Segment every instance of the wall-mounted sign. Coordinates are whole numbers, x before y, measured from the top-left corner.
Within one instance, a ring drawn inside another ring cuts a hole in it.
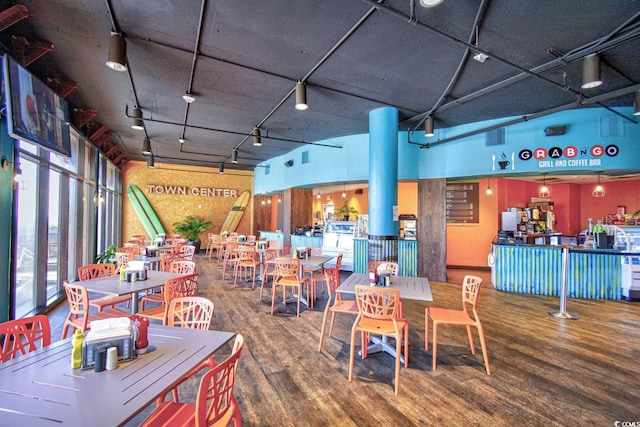
[[[619,151],[618,146],[612,144],[607,146],[597,144],[592,146],[584,147],[579,148],[575,146],[545,148],[538,148],[534,150],[524,149],[519,152],[519,159],[525,161],[533,159],[538,160],[538,167],[542,169],[557,168],[577,168],[602,166],[602,156],[614,157],[618,155]]]
[[[452,183],[446,185],[446,219],[447,223],[479,223],[479,183]]]
[[[185,195],[205,197],[215,197],[236,198],[238,195],[235,189],[221,188],[195,187],[161,185],[150,184],[145,187],[148,194],[155,195]]]

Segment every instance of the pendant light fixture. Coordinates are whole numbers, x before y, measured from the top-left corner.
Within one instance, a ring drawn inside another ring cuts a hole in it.
[[[636,91],[634,95],[634,111],[633,115],[637,116],[640,115],[640,90],[638,91]]]
[[[155,160],[153,155],[152,152],[150,156],[147,160],[147,167],[150,168],[154,168],[155,166]]]
[[[253,140],[253,145],[256,146],[262,146],[260,130],[258,127],[255,127],[252,132]]]
[[[317,195],[317,199],[320,200],[321,196],[320,192],[318,191]]]
[[[195,96],[189,92],[186,92],[182,97],[184,101],[188,104],[190,104],[194,102],[195,100]]]
[[[548,187],[546,185],[546,174],[547,173],[543,174],[543,185],[540,189],[538,194],[540,198],[549,198],[550,195]]]
[[[144,128],[144,123],[142,119],[142,112],[140,108],[136,107],[132,110],[131,119],[132,117],[132,122],[131,127],[134,129],[139,130],[143,130]]]
[[[152,154],[151,145],[150,146],[150,141],[148,138],[144,138],[143,140],[142,149],[142,154],[144,155],[148,155]]]
[[[594,189],[592,193],[593,197],[598,197],[598,198],[606,196],[605,195],[605,191],[601,184],[600,179],[600,173],[598,173],[597,177],[597,185]]]
[[[296,101],[295,108],[298,110],[307,110],[308,108],[306,93],[306,88],[305,84],[301,82],[297,82],[295,88]]]
[[[343,184],[343,189],[342,196],[341,194],[342,199],[346,199],[346,197],[347,199],[346,188]]]
[[[434,136],[434,120],[433,116],[428,116],[425,121],[425,137],[430,137]]]
[[[219,170],[219,174],[224,174],[224,163],[220,163]]]
[[[584,58],[583,63],[583,83],[581,87],[584,89],[594,88],[602,84],[600,73],[600,57],[596,54],[591,54]]]
[[[238,153],[237,149],[234,149],[232,153],[231,161],[233,164],[237,164],[238,162]]]
[[[281,203],[281,193],[278,193],[278,197],[277,202],[280,203]]]
[[[123,72],[127,71],[126,60],[126,41],[120,33],[111,32],[109,43],[108,60],[107,58],[106,64],[108,67],[116,71]]]
[[[487,188],[485,192],[485,197],[487,198],[491,198],[493,193],[490,186],[490,178],[488,178],[487,181]]]

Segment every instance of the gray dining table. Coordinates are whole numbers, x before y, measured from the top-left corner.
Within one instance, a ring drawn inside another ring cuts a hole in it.
[[[391,283],[389,287],[380,286],[380,288],[387,289],[395,289],[399,290],[401,300],[402,299],[425,301],[433,301],[428,279],[423,277],[392,276]],[[360,273],[352,273],[348,278],[343,281],[336,291],[345,294],[355,294],[355,285],[369,285],[368,275]],[[388,344],[388,338],[385,336],[380,337],[375,336],[371,336],[372,343],[367,348],[368,353],[385,352],[396,357],[395,347]],[[403,362],[405,358],[401,356]]]
[[[236,334],[228,332],[150,325],[148,332],[149,343],[153,349],[129,362],[121,362],[115,370],[99,372],[71,368],[71,338],[66,339],[0,364],[0,424],[20,426],[117,426],[124,425],[150,404],[170,390],[173,385],[232,338]]]
[[[147,280],[139,280],[132,282],[120,281],[119,275],[110,276],[80,281],[73,282],[86,287],[87,291],[107,295],[120,296],[130,294],[132,295],[131,304],[131,313],[134,314],[138,312],[139,292],[143,292],[155,288],[163,286],[167,280],[183,276],[185,274],[181,274],[152,270],[147,270]]]

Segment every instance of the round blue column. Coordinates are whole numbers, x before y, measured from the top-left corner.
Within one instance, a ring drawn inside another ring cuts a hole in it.
[[[397,248],[398,230],[397,221],[394,221],[394,209],[397,205],[398,161],[398,122],[399,118],[398,109],[391,107],[386,107],[374,110],[369,113],[369,218],[368,222],[369,234],[368,256],[369,260],[397,260]]]

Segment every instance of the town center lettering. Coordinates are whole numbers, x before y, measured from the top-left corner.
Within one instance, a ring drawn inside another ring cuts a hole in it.
[[[230,197],[234,198],[237,197],[237,190],[233,189],[223,188],[194,187],[163,185],[157,185],[151,184],[146,186],[146,190],[148,194],[163,195],[188,195],[204,197]]]

